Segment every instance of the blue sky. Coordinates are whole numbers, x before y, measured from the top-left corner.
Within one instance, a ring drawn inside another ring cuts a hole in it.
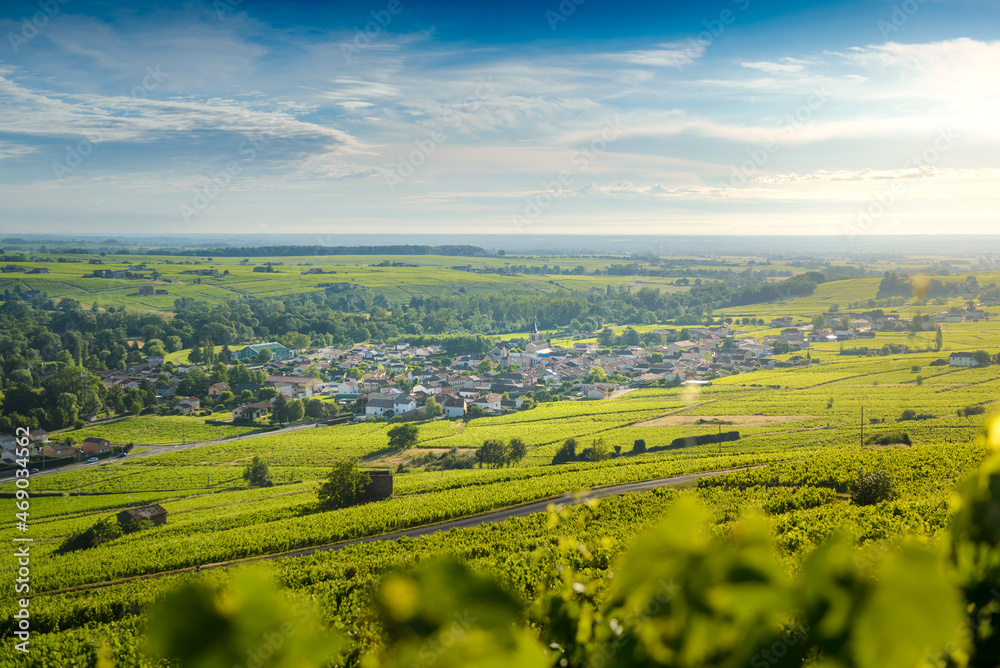
[[[157,4],[50,0],[14,1],[0,9],[0,231],[66,233],[239,232],[573,234],[846,234],[996,233],[1000,142],[1000,0],[937,1],[765,2],[754,0],[694,3],[575,0],[470,4],[400,0],[265,3],[252,0],[220,0]]]

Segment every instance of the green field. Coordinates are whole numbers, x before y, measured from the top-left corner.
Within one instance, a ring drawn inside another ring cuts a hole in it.
[[[168,444],[200,440],[202,445],[31,478],[31,498],[33,626],[37,653],[13,665],[94,665],[103,645],[119,665],[152,666],[139,652],[146,612],[161,595],[183,584],[231,585],[243,569],[198,570],[211,564],[248,560],[450,520],[597,487],[696,472],[736,470],[676,490],[638,491],[584,506],[420,537],[362,544],[306,557],[283,556],[258,563],[288,595],[312,602],[323,628],[345,634],[344,663],[388,643],[375,595],[387,574],[447,555],[459,558],[516,593],[522,616],[536,614],[530,602],[551,594],[561,581],[587,605],[602,605],[637,538],[678,504],[697,499],[707,511],[710,532],[720,540],[741,542],[746,518],[755,516],[769,538],[772,561],[793,574],[802,570],[829,539],[842,535],[857,563],[876,564],[909,536],[935,546],[947,537],[954,486],[986,457],[982,427],[1000,408],[1000,365],[960,368],[931,364],[958,350],[1000,351],[1000,319],[944,325],[942,351],[924,352],[935,341],[933,333],[879,333],[875,339],[846,342],[845,347],[901,344],[922,352],[866,357],[841,354],[841,344],[811,344],[811,364],[725,376],[705,388],[639,388],[610,401],[560,400],[502,417],[418,423],[417,443],[402,450],[390,450],[386,423],[319,427],[272,435],[260,428],[209,425],[206,417],[136,417],[65,432],[77,440],[98,435],[119,443]],[[262,276],[234,259],[212,263],[231,275],[195,283],[178,271],[193,265],[164,265],[171,297],[132,302],[131,287],[105,282],[110,291],[76,295],[95,281],[55,272],[43,278],[80,301],[169,309],[177,287],[205,299],[314,291],[321,280],[358,282],[393,299],[452,291],[539,290],[606,286],[612,277],[475,275],[438,266],[375,268],[370,258],[295,258],[339,273],[304,276],[286,257],[278,275]],[[397,470],[392,499],[317,513],[315,492],[335,462]],[[832,307],[874,299],[878,278],[823,282],[812,296],[725,310],[714,316],[765,318],[789,314],[806,323]],[[59,550],[67,538],[126,508],[157,502],[169,512],[168,523],[72,553]],[[527,445],[526,457],[513,467],[436,470],[421,467],[429,456],[473,454],[488,440],[516,438]],[[860,468],[883,470],[899,492],[894,498],[872,505],[855,504],[850,490]],[[601,461],[552,465],[552,458],[570,436],[582,449],[598,441],[620,455]],[[250,489],[242,471],[257,456],[267,463],[275,486]],[[718,430],[739,431],[739,440],[679,446],[677,439],[715,434]],[[912,300],[895,310],[904,316],[965,304],[960,299],[930,306]],[[863,440],[904,431],[911,445],[870,443]],[[8,541],[18,532],[13,514],[0,518],[0,532]],[[761,336],[778,331],[765,326],[734,326],[738,334]],[[410,257],[399,261],[466,264],[465,259]],[[658,282],[618,276],[635,290]],[[5,599],[0,614],[10,629],[14,607]],[[4,578],[16,576],[14,559],[0,564]],[[961,418],[960,409],[981,408],[983,413]],[[648,322],[634,327],[641,332],[663,326]],[[593,258],[579,261],[592,268],[607,260]],[[640,438],[647,452],[631,452]]]

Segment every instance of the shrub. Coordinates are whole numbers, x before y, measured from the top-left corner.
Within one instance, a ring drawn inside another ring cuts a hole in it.
[[[510,440],[507,452],[508,457],[507,460],[508,465],[520,462],[527,455],[527,448],[522,438],[515,437]]]
[[[902,413],[898,421],[903,422],[901,421],[922,420],[933,419],[937,416],[929,413],[918,413],[912,409],[905,409]]]
[[[62,554],[80,550],[93,548],[122,536],[123,532],[115,517],[111,517],[100,520],[86,530],[71,535],[57,548],[57,553]]]
[[[476,458],[481,466],[487,466],[491,468],[498,468],[504,465],[507,460],[507,449],[504,443],[498,439],[488,439],[476,450]]]
[[[977,415],[984,414],[986,409],[982,406],[973,405],[963,408],[957,409],[957,415],[960,417],[967,417]]]
[[[580,460],[592,462],[602,461],[610,458],[610,452],[607,446],[602,439],[597,439],[593,441],[592,445],[584,449],[579,456]]]
[[[262,460],[259,456],[254,456],[252,462],[246,465],[243,474],[243,479],[247,481],[250,487],[267,487],[274,486],[270,476],[268,464]]]
[[[863,468],[859,468],[856,476],[849,484],[849,489],[853,503],[860,506],[873,505],[880,502],[893,500],[898,497],[894,482],[884,469],[873,469],[867,471]]]
[[[635,454],[641,454],[646,452],[647,446],[645,440],[640,438],[635,440],[633,444],[632,453]]]
[[[387,433],[389,438],[388,445],[390,449],[400,449],[412,446],[416,444],[418,436],[418,426],[408,423],[398,425],[389,429]]]
[[[327,481],[317,490],[319,507],[324,510],[328,510],[346,507],[357,503],[363,500],[367,487],[371,484],[371,476],[364,472],[360,471],[355,462],[343,460],[335,463],[332,470],[327,476]]]
[[[576,452],[577,442],[575,438],[569,437],[564,443],[553,457],[552,464],[560,464],[575,461],[577,458]]]
[[[865,444],[882,445],[898,444],[913,445],[907,432],[885,432],[869,436],[865,440]]]

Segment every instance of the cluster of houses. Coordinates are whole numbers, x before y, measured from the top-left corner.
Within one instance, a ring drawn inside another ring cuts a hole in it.
[[[27,447],[32,456],[56,459],[61,458],[68,458],[81,459],[110,454],[115,447],[108,439],[89,437],[77,445],[50,440],[48,433],[42,429],[30,430],[27,436],[28,440]],[[14,435],[1,435],[0,440],[0,458],[5,463],[15,463],[16,449],[20,448]]]

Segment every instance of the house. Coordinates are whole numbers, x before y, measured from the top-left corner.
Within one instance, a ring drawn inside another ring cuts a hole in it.
[[[81,443],[80,448],[82,454],[89,457],[110,452],[111,448],[111,444],[109,440],[95,437],[88,437]]]
[[[28,270],[27,273],[32,274],[38,274],[49,273],[49,269],[45,267],[35,267]]]
[[[103,263],[103,259],[90,259],[88,264],[95,265],[99,265]]]
[[[26,300],[35,299],[33,298],[41,297],[42,294],[40,290],[31,289],[22,291],[22,298]]]
[[[151,355],[146,358],[146,364],[154,367],[163,365],[165,361],[164,357],[156,355]]]
[[[49,443],[48,432],[41,429],[31,429],[28,433],[29,446],[37,449],[40,446]]]
[[[803,335],[802,331],[796,328],[784,328],[781,332],[778,338],[783,341],[790,342],[801,342],[803,339]]]
[[[448,395],[443,397],[438,401],[444,410],[444,416],[448,418],[461,418],[465,416],[468,406],[467,402],[464,398]]]
[[[255,420],[265,416],[271,410],[271,406],[270,402],[259,402],[239,406],[232,411],[233,421],[243,420]]]
[[[83,454],[82,450],[70,445],[62,443],[52,443],[52,444],[45,446],[42,451],[43,455],[48,458],[76,457]]]
[[[472,405],[478,406],[486,410],[500,410],[501,406],[501,395],[493,393],[491,393],[476,399],[472,403]]]
[[[200,410],[200,399],[194,395],[181,399],[176,408],[177,411],[183,414],[189,414]]]
[[[978,362],[975,359],[973,353],[965,352],[955,352],[950,355],[949,362],[950,366],[978,366]]]
[[[771,320],[770,325],[773,328],[782,328],[791,327],[793,320],[791,316],[781,316],[783,317],[778,317]]]
[[[166,524],[167,512],[163,507],[158,504],[153,505],[130,509],[125,510],[117,514],[117,520],[122,529],[126,531],[132,528],[133,522],[149,521],[155,526]]]
[[[209,396],[216,397],[220,396],[224,392],[231,391],[230,387],[227,383],[223,382],[219,382],[212,385],[208,388],[208,392]]]
[[[151,285],[146,285],[142,286],[139,286],[138,291],[139,295],[145,296],[149,296],[154,295],[155,291],[155,287]]]
[[[389,398],[373,398],[368,401],[365,407],[365,412],[366,416],[371,416],[379,418],[388,413],[394,413],[394,409],[395,403],[393,399]]]
[[[266,386],[273,387],[292,398],[299,398],[313,395],[318,388],[321,382],[319,378],[300,376],[269,375],[265,382]]]
[[[588,399],[593,399],[597,400],[602,399],[609,399],[614,389],[613,385],[606,383],[595,383],[592,388],[588,390],[586,395]]]
[[[358,382],[354,380],[346,380],[336,384],[336,393],[338,396],[351,397],[357,397],[361,392],[361,388]]]
[[[289,349],[283,345],[277,342],[267,342],[269,343],[253,344],[249,345],[235,352],[235,358],[238,360],[247,360],[258,356],[261,351],[265,349],[269,350],[272,354],[272,359],[279,361],[284,361],[296,356],[295,351]]]
[[[393,403],[393,412],[397,415],[415,410],[417,406],[415,397],[406,394],[402,394],[394,398]]]

